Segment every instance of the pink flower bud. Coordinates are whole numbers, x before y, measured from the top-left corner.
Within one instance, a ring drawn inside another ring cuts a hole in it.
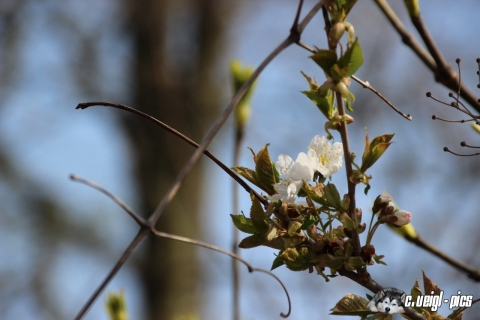
[[[395,226],[400,227],[401,227],[411,222],[412,218],[412,214],[410,212],[403,210],[396,210],[393,214],[393,216],[397,218],[397,221],[393,222],[391,222],[389,223]]]
[[[386,194],[381,194],[375,199],[374,204],[372,210],[375,213],[386,207],[392,200],[392,198],[390,195]]]

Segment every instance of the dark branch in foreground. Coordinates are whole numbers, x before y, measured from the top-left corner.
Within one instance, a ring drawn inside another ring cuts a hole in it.
[[[76,109],[85,109],[92,106],[104,106],[111,107],[119,109],[138,115],[147,119],[153,122],[161,127],[167,131],[172,133],[196,148],[200,145],[180,132],[157,119],[136,109],[121,104],[106,102],[100,101],[102,102],[91,102],[79,103]],[[267,205],[267,201],[254,190],[234,172],[222,162],[217,158],[208,150],[204,150],[204,154],[208,157],[214,162],[230,176],[242,186],[248,193],[252,192],[259,201],[265,206]]]

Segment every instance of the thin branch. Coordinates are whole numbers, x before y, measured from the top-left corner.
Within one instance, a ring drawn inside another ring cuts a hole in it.
[[[405,239],[410,242],[423,249],[429,252],[439,258],[455,268],[467,274],[469,278],[473,279],[475,281],[480,282],[480,269],[475,269],[468,265],[455,259],[441,251],[437,248],[426,241],[422,237],[418,236],[415,238],[411,238],[406,235]]]
[[[357,77],[353,75],[352,74],[351,78],[363,86],[363,87],[368,89],[373,92],[386,103],[396,112],[406,119],[411,121],[412,120],[412,116],[408,114],[409,115],[407,115],[403,113],[398,109],[390,102],[379,92],[368,83],[363,81]]]
[[[393,10],[389,5],[386,0],[375,0],[375,2],[401,37],[404,44],[411,48],[413,52],[417,55],[428,68],[434,73],[436,81],[451,89],[456,91],[460,86],[461,92],[461,97],[480,113],[480,106],[475,95],[469,88],[464,85],[459,83],[457,75],[449,66],[445,69],[443,65],[437,65],[434,58],[425,50],[415,38],[406,28]],[[437,47],[429,44],[431,49],[433,50]],[[436,55],[437,55],[437,52],[432,52]]]
[[[83,318],[89,309],[97,299],[103,291],[107,285],[113,278],[121,268],[133,251],[142,240],[151,233],[151,230],[146,228],[141,228],[135,237],[131,242],[120,258],[116,263],[107,276],[101,283],[94,292],[89,298],[88,300],[74,319],[79,320]]]
[[[470,119],[464,120],[465,119],[459,120],[451,120],[443,118],[440,117],[436,115],[432,115],[432,120],[438,120],[446,122],[455,123],[463,123],[471,121],[475,121],[474,119]]]
[[[480,148],[480,146],[475,146],[469,145],[464,141],[463,141],[459,144],[463,147],[474,148]]]
[[[226,121],[233,110],[243,96],[266,66],[279,54],[286,48],[300,39],[300,35],[306,25],[327,0],[320,0],[310,11],[297,28],[293,28],[289,36],[275,49],[270,54],[258,67],[247,81],[239,90],[235,95],[230,103],[221,115],[217,119],[208,132],[198,148],[184,166],[154,212],[149,219],[154,226],[164,211],[178,191],[181,185],[200,157]]]
[[[121,104],[99,101],[101,102],[89,102],[79,103],[76,109],[85,109],[92,106],[104,106],[111,107],[119,109],[138,115],[147,119],[153,122],[161,127],[165,130],[172,133],[191,145],[197,148],[199,147],[199,144],[189,138],[180,132],[157,119],[143,112],[125,105]],[[214,162],[230,176],[236,181],[249,193],[253,193],[256,197],[263,205],[267,205],[267,201],[262,197],[234,172],[222,162],[217,158],[208,150],[204,150],[204,154],[208,157]]]
[[[349,216],[353,221],[357,221],[356,216],[356,203],[355,192],[356,184],[352,182],[350,178],[352,177],[353,173],[351,157],[351,153],[349,144],[349,140],[347,126],[346,122],[343,122],[339,130],[341,138],[343,145],[345,164],[348,187],[348,194],[350,202],[349,211]],[[355,256],[360,256],[361,248],[359,236],[357,231],[355,228],[351,231],[351,235],[353,250]],[[341,116],[345,115],[345,106],[344,106],[342,94],[336,91],[336,99],[337,103],[338,113]]]
[[[468,154],[459,154],[454,152],[450,150],[449,149],[448,147],[444,147],[444,151],[452,154],[458,156],[464,157],[475,156],[480,155],[480,153]]]
[[[153,229],[153,233],[157,236],[170,239],[181,242],[195,245],[203,247],[211,250],[216,251],[229,256],[244,264],[248,269],[249,273],[256,272],[262,272],[267,274],[274,278],[282,287],[287,297],[288,303],[288,311],[286,314],[280,313],[281,317],[286,318],[290,315],[291,311],[291,302],[290,297],[288,291],[283,283],[275,274],[270,271],[264,269],[252,267],[247,261],[243,259],[239,256],[233,253],[221,248],[207,243],[192,239],[180,236],[170,234],[166,233]]]
[[[148,227],[147,221],[140,216],[120,199],[96,183],[92,181],[84,179],[73,174],[69,176],[71,180],[85,184],[103,193],[113,200],[117,204],[128,213],[133,220],[141,227]]]

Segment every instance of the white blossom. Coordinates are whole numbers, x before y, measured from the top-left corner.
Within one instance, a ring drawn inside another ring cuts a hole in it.
[[[295,163],[289,155],[280,155],[276,164],[276,168],[280,175],[280,182],[275,184],[274,187],[278,193],[270,197],[270,200],[281,200],[289,203],[293,203],[298,193],[301,189],[303,185],[303,181],[307,182],[313,180],[314,169],[312,163],[312,158],[307,156],[306,154],[302,152],[298,156]]]
[[[312,140],[308,148],[308,156],[314,158],[314,169],[322,174],[326,178],[331,176],[342,168],[343,147],[342,143],[336,142],[332,145],[330,143],[325,137],[316,135]]]

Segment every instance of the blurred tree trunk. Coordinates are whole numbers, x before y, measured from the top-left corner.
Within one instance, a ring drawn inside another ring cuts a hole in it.
[[[157,118],[197,141],[201,140],[213,118],[219,111],[219,103],[221,95],[220,81],[215,81],[215,75],[224,47],[224,35],[233,6],[232,2],[211,0],[160,1],[156,0],[125,1],[128,18],[128,29],[132,33],[133,55],[132,68],[133,100],[131,105]],[[148,319],[171,319],[175,316],[189,314],[199,314],[198,285],[201,274],[196,258],[197,248],[163,239],[148,238],[145,256],[139,265],[145,292]],[[145,215],[151,214],[192,152],[192,148],[173,135],[133,115],[128,115],[122,119],[130,138],[132,157],[142,209]],[[159,221],[158,230],[199,239],[201,228],[199,213],[199,203],[204,187],[204,175],[199,164],[192,172],[176,197]]]

